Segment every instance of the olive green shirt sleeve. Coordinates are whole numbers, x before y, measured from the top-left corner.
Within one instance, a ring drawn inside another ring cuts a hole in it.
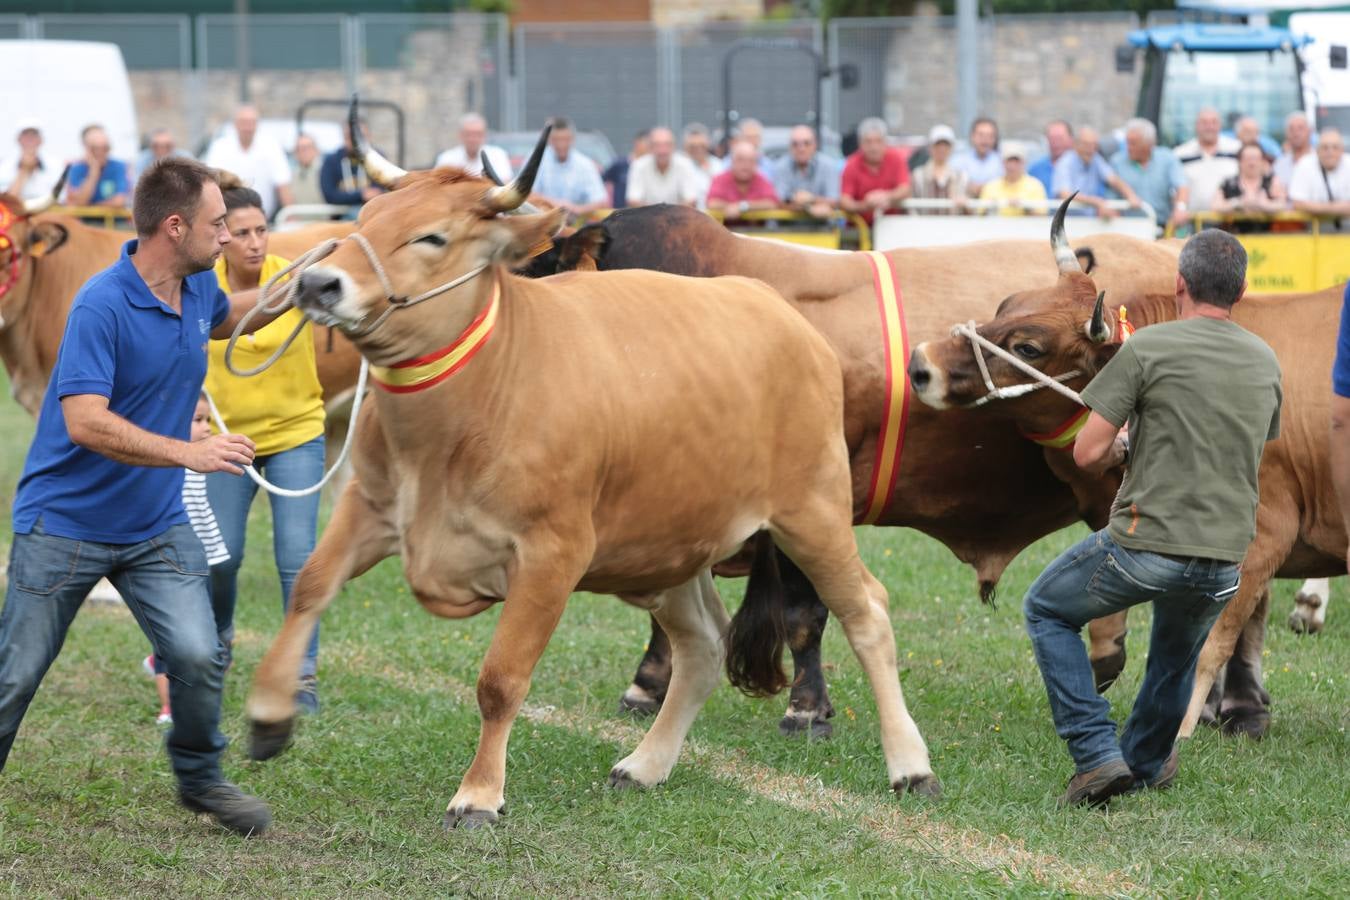
[[[1084,404],[1118,428],[1124,426],[1135,409],[1138,398],[1143,386],[1143,367],[1128,340],[1080,394]]]
[[[1266,440],[1271,442],[1280,436],[1280,432],[1282,401],[1282,387],[1278,381],[1275,386],[1276,396],[1276,403],[1271,418]]]

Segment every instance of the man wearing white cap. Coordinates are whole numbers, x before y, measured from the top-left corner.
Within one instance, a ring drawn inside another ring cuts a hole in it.
[[[1046,192],[1040,181],[1026,174],[1026,151],[1019,142],[1004,141],[1001,150],[1004,166],[1004,173],[1002,177],[986,183],[981,190],[979,200],[997,203],[999,215],[1023,215],[1027,212],[1044,212],[1046,205]]]
[[[42,143],[41,126],[37,119],[27,118],[19,120],[17,139],[19,149],[17,153],[0,162],[0,190],[24,200],[41,198],[51,195],[61,172],[38,153]]]

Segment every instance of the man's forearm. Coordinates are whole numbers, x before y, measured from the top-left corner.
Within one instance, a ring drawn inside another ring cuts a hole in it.
[[[261,292],[259,288],[235,293],[229,295],[231,310],[225,321],[211,331],[210,336],[213,340],[229,339],[239,323],[256,305]],[[269,324],[288,310],[283,310],[278,313],[268,313],[260,312],[249,321],[247,329],[241,333],[250,334]],[[278,288],[269,299],[274,302],[280,295],[282,289]]]
[[[149,432],[136,426],[106,408],[69,408],[67,399],[63,402],[69,435],[74,443],[121,463],[139,466],[162,467],[180,467],[185,465],[186,442]]]

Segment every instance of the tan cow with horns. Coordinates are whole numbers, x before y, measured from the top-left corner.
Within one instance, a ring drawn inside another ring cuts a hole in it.
[[[925,743],[903,704],[885,590],[860,561],[851,528],[852,498],[842,423],[842,377],[829,345],[765,284],[744,278],[690,279],[650,272],[573,273],[533,282],[509,273],[557,232],[561,212],[504,217],[527,197],[545,145],[543,137],[516,183],[504,187],[448,169],[408,174],[361,145],[366,167],[399,188],[366,204],[354,235],[298,277],[297,303],[313,320],[343,329],[370,362],[378,390],[357,425],[354,473],[315,551],[299,574],[283,627],[258,669],[248,702],[254,758],[276,755],[290,736],[301,656],[322,611],[346,581],[398,552],[417,600],[432,614],[461,619],[501,602],[501,616],[481,670],[476,692],[483,723],[477,752],[445,814],[446,826],[494,823],[503,804],[507,739],[536,665],[574,589],[608,593],[652,612],[673,639],[675,671],[666,701],[644,740],[609,775],[612,786],[653,786],[668,778],[693,719],[719,680],[728,620],[708,569],[762,529],[803,569],[843,627],[876,695],[888,775],[896,791],[938,792]],[[727,654],[753,652],[754,636],[732,631]]]

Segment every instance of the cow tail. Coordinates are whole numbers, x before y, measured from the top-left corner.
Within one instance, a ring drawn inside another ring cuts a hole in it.
[[[761,532],[754,539],[753,557],[744,600],[731,621],[728,631],[726,665],[729,678],[732,684],[747,695],[765,697],[776,695],[788,685],[788,678],[782,667],[782,656],[788,639],[784,613],[785,589],[778,563],[775,545],[767,532]]]

